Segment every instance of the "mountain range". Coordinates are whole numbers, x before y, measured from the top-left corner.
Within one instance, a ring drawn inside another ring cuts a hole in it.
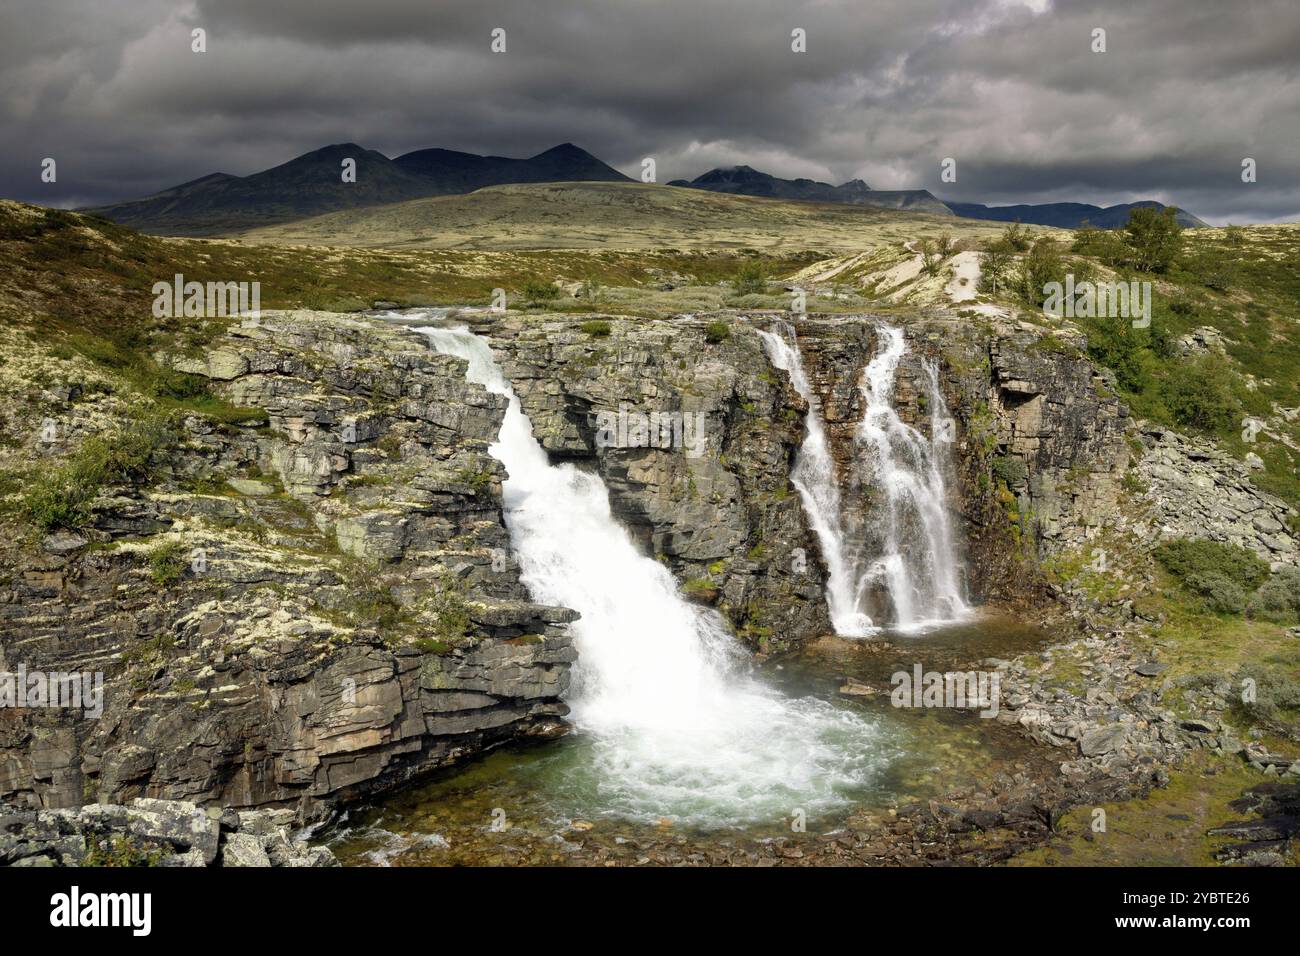
[[[861,179],[854,179],[837,186],[803,178],[789,180],[779,178],[744,165],[734,167],[713,169],[691,181],[673,180],[668,185],[723,193],[792,200],[840,203],[917,211],[940,215],[952,215],[952,210],[925,189],[885,191],[873,190]]]
[[[184,236],[216,235],[302,219],[346,209],[390,204],[434,196],[465,193],[492,185],[569,181],[631,182],[628,178],[579,147],[567,142],[526,159],[486,156],[435,148],[415,151],[392,159],[351,142],[323,147],[275,167],[244,177],[215,173],[140,199],[84,210],[148,233]],[[355,182],[342,181],[344,159],[356,160]]]
[[[471,192],[485,187],[524,183],[591,182],[629,183],[633,180],[574,144],[565,143],[524,159],[480,155],[433,147],[410,152],[393,159],[350,142],[314,150],[275,167],[243,177],[217,172],[141,198],[84,210],[149,233],[184,236],[223,235],[347,210]],[[944,202],[926,190],[874,190],[858,178],[837,186],[809,179],[783,179],[743,165],[711,170],[693,180],[673,180],[668,186],[726,194],[795,201],[837,204],[1073,228],[1085,221],[1106,229],[1124,225],[1133,206],[1163,206],[1153,201],[1104,207],[1075,203],[1058,203],[993,207],[975,203]],[[355,182],[343,182],[343,164],[349,158],[356,162]],[[1178,220],[1185,226],[1206,226],[1206,222],[1180,210]]]
[[[993,207],[977,203],[946,201],[946,205],[960,217],[1009,222],[1015,221],[1065,228],[1077,228],[1084,222],[1103,229],[1121,228],[1127,223],[1130,211],[1135,208],[1148,207],[1163,209],[1164,205],[1152,200],[1101,207],[1095,205],[1069,202],[1037,204],[1023,204]],[[1180,208],[1174,217],[1183,227],[1206,227],[1210,224]]]

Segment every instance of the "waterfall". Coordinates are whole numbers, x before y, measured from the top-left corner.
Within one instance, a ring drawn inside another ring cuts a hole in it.
[[[798,807],[810,814],[839,804],[869,780],[882,756],[874,725],[850,710],[813,698],[787,698],[745,672],[746,659],[718,613],[697,607],[682,598],[669,570],[641,552],[611,514],[607,489],[598,475],[569,464],[551,465],[515,395],[497,367],[486,341],[463,329],[420,328],[436,350],[468,361],[468,379],[509,400],[497,441],[488,450],[509,473],[503,487],[505,519],[524,585],[536,601],[573,608],[582,615],[572,626],[579,655],[570,700],[573,724],[591,745],[601,812],[648,820],[670,817],[701,824],[720,825],[785,818]]]
[[[856,564],[847,550],[840,495],[819,401],[805,373],[794,329],[788,322],[778,320],[774,331],[758,330],[773,366],[787,372],[794,388],[809,406],[805,419],[805,438],[797,455],[790,478],[799,494],[810,523],[819,541],[828,573],[826,592],[831,620],[836,634],[848,636],[866,636],[874,631],[871,618],[859,610],[856,583]]]
[[[952,424],[938,384],[937,368],[931,360],[921,363],[927,379],[927,401],[930,417],[930,439],[901,420],[893,404],[894,378],[907,345],[901,329],[883,325],[878,331],[882,347],[865,368],[859,386],[866,407],[855,438],[863,454],[872,484],[883,494],[879,518],[883,531],[883,554],[864,574],[862,585],[882,576],[894,608],[894,624],[901,629],[914,629],[964,616],[969,610],[962,593],[958,560],[949,518],[944,474]]]
[[[965,616],[969,609],[962,594],[960,568],[946,504],[945,474],[952,428],[933,361],[924,361],[930,422],[930,439],[902,421],[892,404],[895,375],[906,346],[901,329],[880,327],[881,349],[864,370],[859,387],[866,406],[855,439],[869,485],[881,494],[877,520],[878,555],[868,562],[851,542],[819,401],[806,374],[792,325],[780,320],[773,331],[759,331],[773,366],[788,373],[793,387],[808,403],[805,437],[790,476],[820,543],[828,571],[827,598],[835,633],[846,636],[864,636],[876,630],[864,609],[871,588],[883,585],[893,609],[891,625],[901,630],[913,630]]]

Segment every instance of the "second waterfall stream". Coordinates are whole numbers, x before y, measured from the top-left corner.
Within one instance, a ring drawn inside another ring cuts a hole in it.
[[[759,331],[773,366],[788,373],[793,387],[808,404],[805,438],[790,476],[820,543],[828,573],[827,598],[835,633],[858,638],[874,632],[883,623],[907,632],[960,619],[970,611],[962,591],[960,566],[950,522],[944,473],[951,426],[933,362],[922,362],[930,420],[928,438],[900,418],[893,402],[895,376],[907,347],[902,330],[888,325],[878,328],[880,348],[863,371],[859,385],[864,410],[854,437],[855,463],[879,499],[868,519],[871,528],[849,529],[820,403],[805,370],[794,327],[780,320],[772,331]],[[869,590],[880,587],[887,593],[893,616],[888,622],[875,622],[864,609]]]
[[[720,616],[685,601],[668,569],[641,552],[611,514],[607,490],[599,475],[568,464],[552,465],[484,340],[463,328],[421,328],[436,350],[468,361],[468,379],[509,400],[493,455],[505,466],[504,513],[523,582],[535,601],[574,608],[582,615],[573,627],[579,654],[570,701],[574,725],[591,746],[590,786],[604,811],[647,821],[667,816],[698,825],[728,825],[785,819],[797,809],[812,814],[842,804],[874,777],[886,753],[876,726],[858,713],[811,697],[789,698],[747,673],[745,657]]]

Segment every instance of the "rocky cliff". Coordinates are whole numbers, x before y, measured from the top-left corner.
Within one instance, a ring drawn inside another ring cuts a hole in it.
[[[274,312],[225,330],[202,349],[157,357],[225,402],[223,415],[168,415],[145,472],[101,487],[78,530],[34,534],[11,522],[0,581],[0,670],[104,672],[103,716],[55,708],[0,709],[0,799],[28,808],[58,808],[147,797],[244,808],[289,807],[305,820],[509,740],[564,733],[574,611],[533,604],[519,580],[502,514],[502,467],[487,453],[502,420],[504,400],[466,382],[463,361],[434,353],[420,334],[374,318]],[[788,475],[803,439],[805,403],[768,360],[757,333],[775,314],[727,313],[650,320],[508,314],[474,314],[549,454],[601,473],[615,514],[644,548],[674,571],[686,596],[727,616],[740,639],[758,652],[779,653],[829,631],[822,558]],[[1174,452],[1225,472],[1226,465],[1161,432],[1133,441],[1126,411],[1068,333],[938,311],[918,315],[809,315],[794,322],[841,473],[846,509],[865,519],[874,493],[855,477],[854,433],[862,415],[861,372],[879,348],[878,323],[901,324],[910,345],[896,376],[894,404],[906,421],[927,427],[925,361],[933,362],[955,425],[950,506],[963,533],[971,594],[978,600],[1032,600],[1039,563],[1126,521],[1123,492],[1133,451],[1140,450],[1154,515],[1177,525],[1188,489]],[[135,392],[76,361],[28,360],[29,342],[4,339],[5,456],[52,470],[76,458],[95,434],[123,442],[145,426]],[[1245,474],[1190,482],[1210,496],[1230,477],[1242,496],[1224,522],[1253,529],[1248,544],[1278,560],[1294,560],[1284,506],[1255,498]]]
[[[575,613],[529,603],[510,558],[501,512],[499,467],[485,450],[499,428],[504,402],[465,382],[463,362],[432,353],[422,338],[404,329],[334,316],[302,313],[243,322],[197,356],[163,356],[177,370],[201,377],[228,400],[266,413],[224,426],[194,415],[183,418],[151,457],[148,481],[102,490],[83,529],[9,544],[0,621],[0,670],[104,672],[103,716],[50,707],[0,711],[0,797],[26,806],[54,808],[151,796],[243,807],[284,806],[315,816],[333,802],[386,788],[509,738],[560,733],[572,646],[564,626]],[[110,389],[70,402],[68,390],[45,391],[32,410],[54,425],[27,431],[34,443],[58,435],[51,447],[27,451],[56,463],[120,414]]]
[[[689,316],[654,322],[613,319],[593,324],[567,318],[540,321],[509,316],[483,325],[543,447],[557,460],[577,460],[597,469],[609,488],[612,510],[649,553],[662,560],[681,579],[686,595],[727,615],[741,639],[759,651],[781,651],[829,630],[822,565],[816,560],[817,545],[788,476],[803,436],[804,404],[783,374],[773,371],[754,329],[734,315],[726,319]]]

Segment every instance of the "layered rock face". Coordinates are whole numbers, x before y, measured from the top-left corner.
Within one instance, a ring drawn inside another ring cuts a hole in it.
[[[157,481],[97,499],[91,525],[80,534],[51,534],[39,548],[11,550],[0,618],[0,670],[103,672],[103,716],[71,708],[0,709],[0,798],[38,809],[159,797],[238,807],[283,806],[313,818],[338,801],[387,788],[506,739],[563,733],[568,669],[575,656],[566,627],[575,612],[532,604],[518,580],[501,514],[500,467],[486,452],[502,421],[504,402],[465,381],[463,362],[433,353],[420,336],[397,327],[321,314],[294,314],[244,321],[198,358],[168,357],[177,369],[206,377],[233,403],[265,409],[265,424],[219,426],[191,417],[156,457]],[[64,408],[70,434],[82,408]]]
[[[609,334],[586,334],[575,319],[490,318],[482,324],[542,443],[556,460],[574,460],[598,469],[610,489],[613,511],[683,582],[687,592],[726,613],[742,638],[759,650],[785,650],[828,630],[820,548],[787,477],[803,439],[805,404],[767,359],[755,330],[787,316],[725,313],[647,322],[609,320]],[[903,321],[888,315],[811,315],[794,319],[805,368],[818,396],[838,472],[845,523],[862,554],[878,553],[880,490],[866,477],[858,435],[865,407],[861,373],[880,348],[879,326],[900,324],[909,344],[895,375],[893,404],[903,421],[929,435],[927,362],[934,363],[955,427],[948,488],[966,556],[973,598],[1023,597],[1027,583],[1025,562],[1083,542],[1116,517],[1121,481],[1128,465],[1127,413],[1080,351],[1083,341],[1063,341],[1034,326],[1008,323],[992,326],[939,310]],[[632,428],[610,440],[600,426],[654,413],[701,415],[703,440],[697,451],[669,441],[664,448],[637,446]],[[801,572],[793,547],[811,558]],[[887,606],[873,608],[887,619]]]
[[[503,741],[562,733],[573,646],[566,627],[575,612],[533,604],[519,580],[502,514],[502,468],[487,452],[503,420],[504,400],[466,382],[463,361],[433,352],[423,337],[396,324],[320,313],[269,314],[226,331],[199,354],[160,357],[235,404],[264,411],[184,420],[154,462],[152,482],[100,495],[86,530],[6,543],[0,597],[0,670],[103,672],[103,716],[54,708],[0,709],[0,800],[44,810],[157,797],[212,805],[292,808],[300,820],[323,815],[332,805],[400,784]],[[729,313],[650,320],[505,314],[476,317],[549,455],[599,472],[609,489],[612,512],[638,542],[673,571],[687,596],[724,614],[751,649],[776,654],[829,631],[823,560],[789,476],[804,437],[805,403],[769,361],[757,331],[775,316]],[[948,488],[974,600],[1025,596],[1028,560],[1080,545],[1116,516],[1129,455],[1127,414],[1073,339],[1029,325],[989,324],[939,311],[911,316],[809,316],[795,319],[804,364],[821,403],[850,525],[869,528],[879,495],[857,468],[856,433],[864,412],[861,373],[880,347],[879,324],[899,323],[909,343],[895,377],[893,403],[903,420],[928,433],[926,361],[934,362],[955,429]],[[1226,476],[1222,462],[1152,433],[1143,474],[1166,502],[1183,497],[1181,454]],[[1273,506],[1234,498],[1222,526],[1253,528],[1252,546],[1282,560],[1295,548]],[[55,395],[48,409],[74,451],[100,398],[89,389],[87,400]]]
[[[1022,599],[1033,585],[1025,566],[1080,547],[1106,529],[1121,523],[1122,482],[1130,464],[1129,411],[1115,396],[1096,367],[1084,357],[1085,339],[1060,330],[1051,333],[1027,324],[1000,327],[971,357],[976,366],[958,364],[949,378],[962,396],[956,406],[963,424],[963,510],[969,521],[973,571],[982,576],[984,594],[1004,600]]]
[[[863,370],[880,348],[879,325],[899,324],[908,344],[895,375],[893,404],[901,419],[928,437],[930,430],[925,361],[936,365],[942,394],[954,423],[949,504],[958,520],[972,595],[979,599],[1023,597],[1027,583],[1025,562],[1083,542],[1116,517],[1121,482],[1128,464],[1127,409],[1112,396],[1094,366],[1079,354],[1083,342],[1064,342],[1031,325],[977,323],[949,312],[936,311],[902,322],[891,316],[810,316],[795,323],[806,369],[820,400],[838,470],[846,521],[868,553],[879,544],[870,539],[880,491],[864,480],[857,435],[866,405],[860,384]]]
[[[709,319],[689,317],[655,321],[609,320],[609,331],[584,332],[577,320],[500,317],[483,326],[538,438],[554,460],[568,460],[597,469],[609,489],[612,512],[649,553],[664,561],[683,583],[686,595],[722,611],[745,642],[758,651],[782,651],[830,630],[816,540],[788,478],[802,438],[805,405],[784,374],[773,370],[754,330],[734,317]]]

